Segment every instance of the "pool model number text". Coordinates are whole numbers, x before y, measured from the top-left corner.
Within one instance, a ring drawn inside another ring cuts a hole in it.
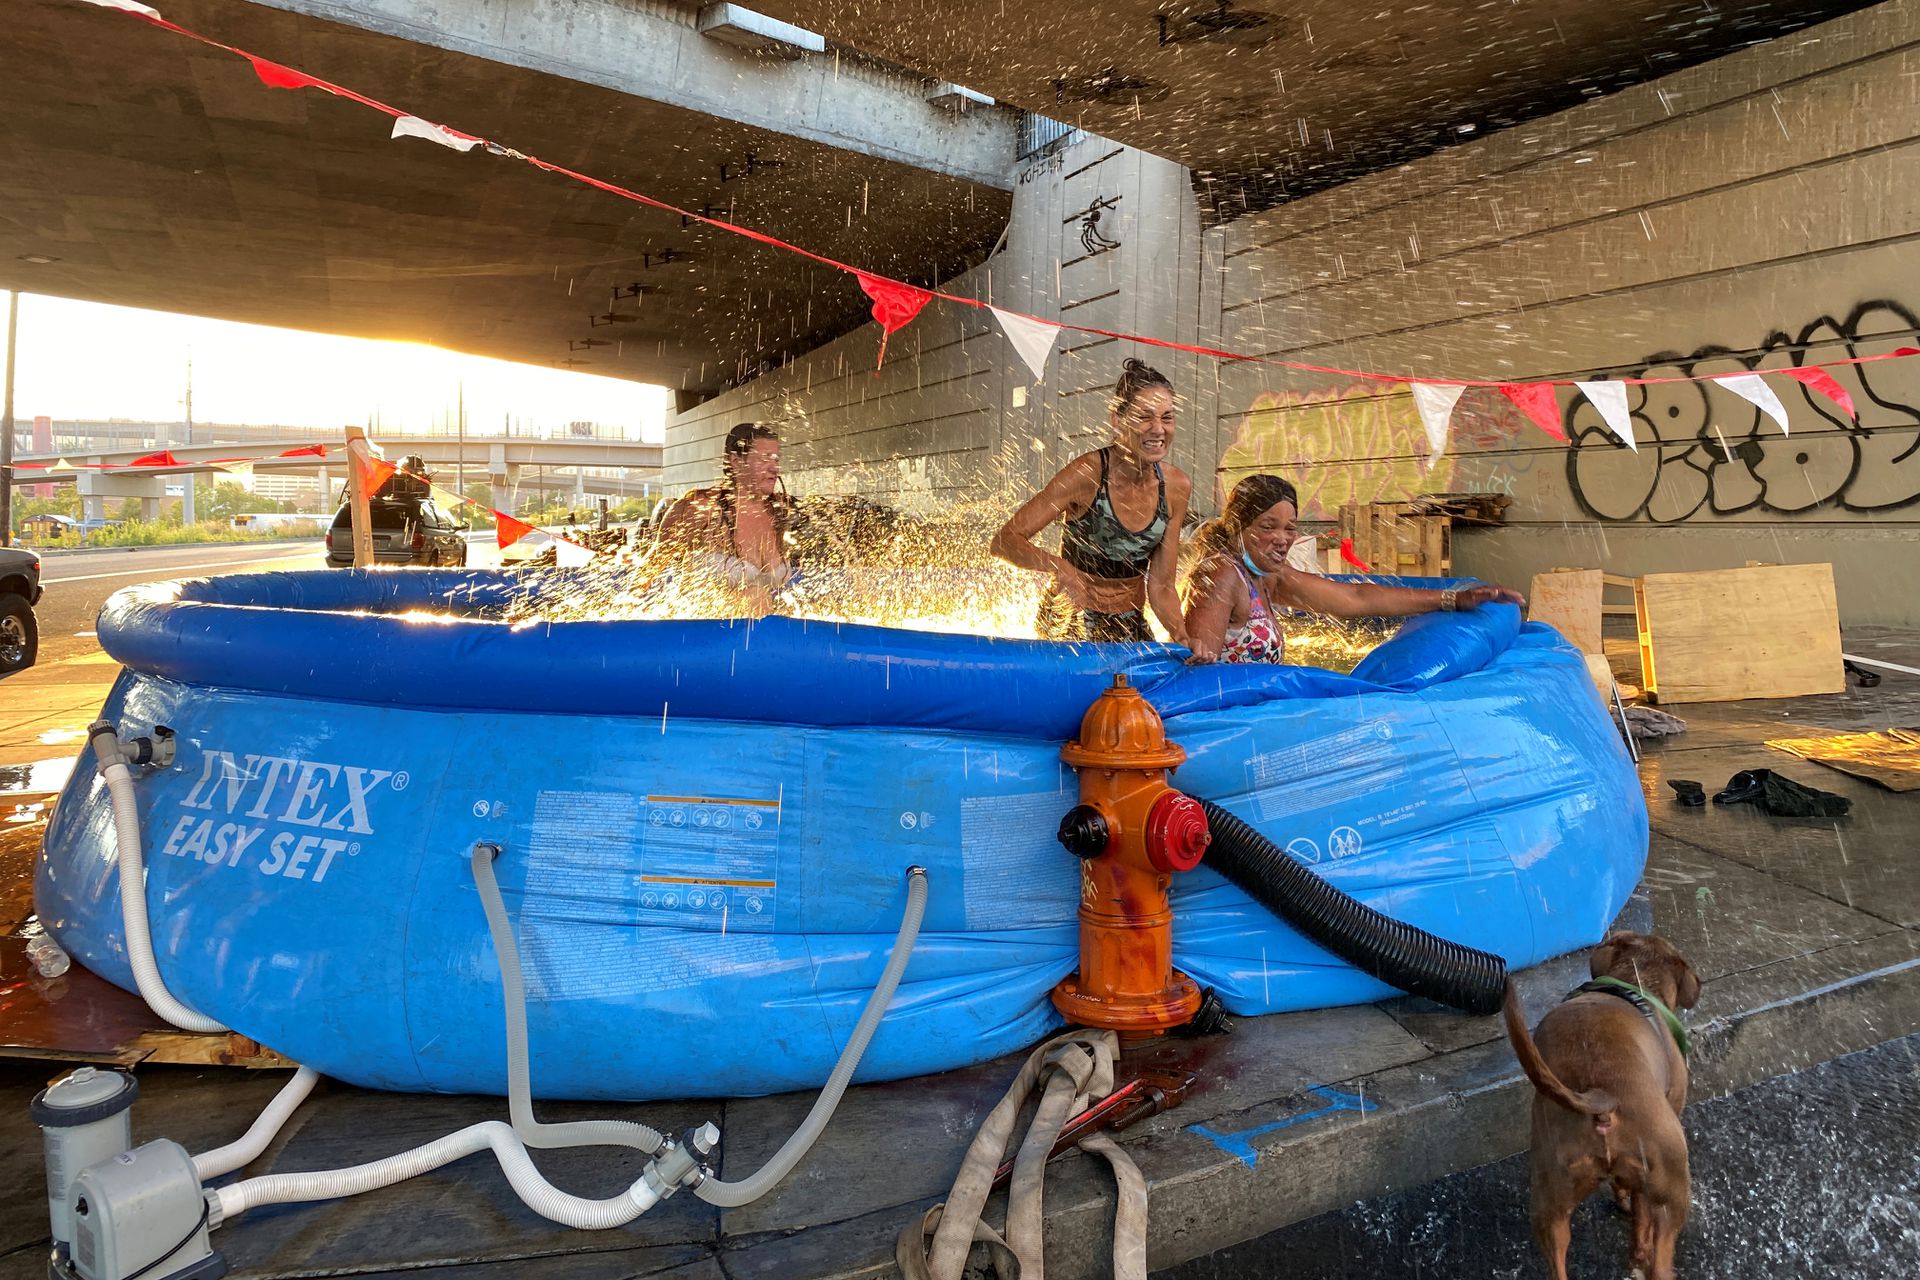
[[[275,756],[208,751],[199,780],[181,804],[183,812],[159,850],[162,854],[235,868],[249,856],[260,875],[322,883],[337,856],[358,854],[360,842],[349,837],[373,835],[368,805],[370,794],[384,785],[393,790],[405,790],[408,774],[368,767]],[[305,832],[281,830],[267,836],[273,825],[306,828]],[[230,820],[200,816],[207,812],[224,814]]]

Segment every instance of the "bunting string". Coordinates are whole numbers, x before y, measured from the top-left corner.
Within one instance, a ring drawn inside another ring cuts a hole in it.
[[[1564,441],[1557,391],[1566,386],[1586,396],[1624,445],[1638,450],[1624,406],[1624,387],[1710,381],[1751,403],[1786,432],[1786,410],[1760,373],[1622,378],[1600,380],[1554,379],[1527,381],[1411,375],[1297,362],[1054,320],[996,307],[983,300],[918,286],[854,266],[759,230],[690,210],[407,112],[376,99],[174,24],[148,5],[129,0],[77,0],[124,14],[248,61],[264,86],[287,90],[315,89],[362,105],[394,119],[391,138],[418,138],[462,152],[482,149],[631,202],[801,257],[849,275],[872,302],[871,315],[882,331],[879,359],[883,364],[888,339],[933,300],[992,311],[1017,353],[1040,378],[1053,346],[1053,335],[1063,330],[1229,361],[1410,387],[1435,457],[1442,452],[1453,409],[1465,387],[1491,388],[1509,400],[1548,435]],[[1902,346],[1890,352],[1851,356],[1762,372],[1790,377],[1833,403],[1851,418],[1857,417],[1851,395],[1825,370],[1920,355],[1920,348]]]
[[[588,562],[597,555],[607,554],[436,485],[428,477],[408,471],[385,459],[369,454],[362,456],[348,449],[347,456],[357,472],[362,491],[372,496],[394,475],[403,475],[423,483],[444,507],[469,506],[490,512],[495,521],[498,547],[503,550],[536,531],[553,538],[560,567],[574,567]],[[312,458],[325,459],[330,455],[326,445],[317,443],[287,449],[271,455],[239,456],[184,462],[168,450],[157,451],[123,463],[75,463],[62,458],[52,462],[11,462],[14,469],[45,471],[48,475],[85,470],[114,471],[191,468],[203,466],[234,474],[247,474],[258,463],[289,459]],[[85,0],[117,9],[127,6],[105,0]]]

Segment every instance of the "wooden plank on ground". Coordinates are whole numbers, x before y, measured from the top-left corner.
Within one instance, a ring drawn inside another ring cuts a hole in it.
[[[1595,569],[1563,569],[1534,575],[1529,592],[1529,619],[1550,625],[1584,654],[1602,654],[1602,571]]]
[[[1644,689],[1651,700],[1674,703],[1793,697],[1838,692],[1844,689],[1844,669],[1831,564],[1755,566],[1715,571],[1651,574],[1637,581],[1636,600]]]

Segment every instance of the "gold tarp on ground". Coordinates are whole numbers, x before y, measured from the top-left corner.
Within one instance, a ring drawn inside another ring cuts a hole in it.
[[[1920,729],[1893,728],[1882,732],[1839,734],[1820,737],[1772,740],[1765,745],[1876,783],[1896,792],[1920,790]]]

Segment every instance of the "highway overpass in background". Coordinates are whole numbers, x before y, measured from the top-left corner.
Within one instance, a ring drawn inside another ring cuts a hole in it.
[[[385,435],[376,442],[389,461],[417,454],[435,474],[435,481],[449,488],[486,480],[496,492],[492,506],[505,509],[508,494],[524,488],[598,495],[638,495],[659,490],[663,446],[637,441],[558,437],[551,439]],[[172,475],[223,475],[215,460],[250,459],[256,471],[302,472],[337,477],[345,466],[345,444],[312,436],[277,439],[93,452],[72,451],[63,456],[26,454],[16,459],[13,485],[74,483],[82,495],[84,516],[102,517],[105,503],[139,498],[150,513],[166,495],[166,479]],[[328,456],[278,457],[280,453],[324,444]],[[131,466],[137,460],[160,452],[174,459],[172,464]],[[61,462],[83,464],[75,470],[47,471],[41,467]]]

